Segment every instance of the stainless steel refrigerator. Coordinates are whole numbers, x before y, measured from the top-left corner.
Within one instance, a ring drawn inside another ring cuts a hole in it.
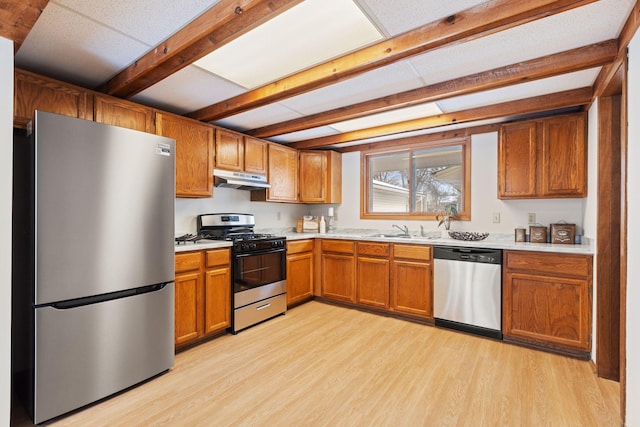
[[[14,175],[13,362],[14,382],[22,390],[27,408],[35,423],[43,422],[101,399],[168,370],[174,362],[174,245],[175,145],[172,139],[118,127],[38,111],[35,115],[32,135],[14,141]]]

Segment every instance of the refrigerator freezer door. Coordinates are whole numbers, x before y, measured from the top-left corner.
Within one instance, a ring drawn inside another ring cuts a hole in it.
[[[161,290],[120,299],[63,310],[58,310],[52,307],[35,308],[36,331],[34,423],[40,423],[110,395],[167,370],[174,364],[174,284],[170,283]]]
[[[173,281],[174,271],[175,140],[123,128],[37,111],[35,119],[35,207],[36,269],[35,304],[43,304]]]

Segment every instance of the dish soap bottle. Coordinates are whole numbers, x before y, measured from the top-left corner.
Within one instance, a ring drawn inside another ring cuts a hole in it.
[[[326,223],[323,215],[321,217],[319,225],[319,233],[321,234],[325,234],[326,232]]]

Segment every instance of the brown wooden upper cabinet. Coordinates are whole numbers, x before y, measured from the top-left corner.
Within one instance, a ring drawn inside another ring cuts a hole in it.
[[[153,109],[145,106],[110,96],[96,94],[94,97],[94,120],[98,122],[141,131],[151,133],[155,133],[154,113]]]
[[[500,199],[565,198],[579,198],[587,196],[587,180],[586,117],[585,112],[536,120],[507,124],[501,127],[498,149],[498,195]]]
[[[341,177],[342,171],[341,154],[334,151],[299,151],[299,157],[300,179],[300,188],[299,201],[305,203],[341,203],[341,190],[342,184]]]
[[[158,113],[156,117],[156,134],[176,139],[176,196],[193,198],[200,197],[211,197],[213,193],[213,127],[209,125],[190,119],[168,114]]]
[[[16,68],[14,86],[14,127],[23,128],[33,119],[35,110],[39,110],[93,121],[93,104],[94,98],[92,93],[82,88],[22,70]]]
[[[224,129],[216,128],[215,153],[215,167],[223,170],[265,174],[267,173],[267,142]]]
[[[268,169],[267,173],[268,181],[271,187],[265,190],[256,190],[251,192],[251,201],[298,202],[298,150],[280,144],[268,143]]]

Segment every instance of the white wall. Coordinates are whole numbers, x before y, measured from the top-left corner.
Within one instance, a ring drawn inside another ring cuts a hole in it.
[[[11,223],[12,213],[12,169],[13,157],[12,153],[13,145],[13,75],[14,71],[13,54],[13,42],[0,37],[0,151],[3,155],[0,155],[0,233],[3,237],[0,241],[0,342],[6,343],[0,347],[0,425],[10,426],[11,381],[10,377],[11,365],[11,239],[12,227]]]
[[[255,215],[256,229],[275,228],[291,228],[296,226],[296,219],[308,213],[310,209],[304,205],[281,203],[254,202],[250,201],[250,191],[227,188],[214,188],[214,198],[188,199],[180,198],[176,199],[175,218],[175,234],[194,233],[196,230],[196,218],[197,214],[230,212],[237,213],[250,213]]]
[[[627,282],[626,341],[626,418],[628,427],[635,427],[640,426],[640,406],[638,402],[640,395],[640,311],[636,306],[640,299],[640,245],[640,222],[638,218],[640,211],[640,149],[640,33],[636,33],[629,47],[628,122],[627,217]]]
[[[472,177],[472,202],[471,221],[454,221],[452,229],[501,233],[513,233],[516,226],[527,226],[528,212],[536,213],[536,222],[546,225],[562,220],[576,224],[578,234],[582,234],[584,199],[534,200],[498,200],[497,195],[497,140],[498,136],[496,132],[472,136],[472,145],[471,169]],[[336,225],[341,228],[367,228],[390,229],[392,224],[407,224],[411,231],[418,230],[421,224],[427,230],[437,230],[437,221],[403,220],[361,220],[359,216],[360,210],[360,151],[343,154],[343,192],[342,203],[337,209],[337,218]],[[500,223],[496,224],[492,222],[492,213],[500,213]]]

